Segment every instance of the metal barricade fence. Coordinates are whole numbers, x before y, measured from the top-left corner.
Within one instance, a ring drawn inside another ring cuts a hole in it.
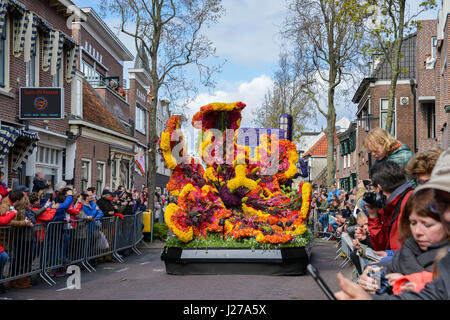
[[[143,232],[143,226],[144,228],[143,221],[143,212],[138,212],[135,216],[135,220],[134,237],[133,248],[132,246],[133,251],[139,255],[143,254],[138,250],[137,245],[142,241],[144,237]]]
[[[89,260],[90,260],[116,253],[115,245],[117,232],[116,231],[116,223],[117,217],[106,217],[92,221],[89,225],[87,231],[87,245],[85,251],[86,262],[94,271],[95,269],[89,264]]]
[[[0,265],[0,283],[2,283],[40,273],[41,271],[42,248],[37,241],[36,233],[34,232],[34,228],[28,227],[18,227],[14,228],[10,227],[0,227],[0,244],[4,250],[3,256],[8,256],[8,258],[4,263]]]
[[[8,226],[0,226],[0,245],[5,249],[3,256],[10,256],[3,264],[0,255],[0,283],[38,274],[50,285],[57,283],[49,276],[48,272],[73,264],[83,264],[89,272],[96,270],[89,264],[89,260],[112,254],[120,262],[124,262],[117,252],[127,249],[131,249],[138,254],[142,254],[136,247],[143,239],[143,211],[133,215],[125,216],[122,220],[117,217],[108,217],[92,221],[82,220],[76,220],[69,223],[65,221],[50,222],[36,225],[32,228],[28,227],[21,228]]]

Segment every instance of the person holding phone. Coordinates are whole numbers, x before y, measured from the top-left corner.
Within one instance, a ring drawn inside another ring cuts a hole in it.
[[[446,300],[450,299],[450,250],[447,246],[445,255],[437,264],[437,271],[439,275],[430,282],[425,285],[424,289],[418,292],[412,291],[405,291],[397,295],[374,295],[370,296],[362,287],[345,278],[339,273],[337,276],[341,290],[335,293],[336,298],[340,300],[367,300],[372,299],[395,300]],[[426,183],[415,190],[414,195],[430,190],[433,192],[433,201],[429,208],[433,213],[437,214],[447,234],[450,235],[450,148],[442,153],[434,168],[429,182]]]

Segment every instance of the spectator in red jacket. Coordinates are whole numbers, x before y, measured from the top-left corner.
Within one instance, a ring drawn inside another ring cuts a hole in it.
[[[401,244],[398,239],[398,228],[403,209],[409,197],[413,191],[412,185],[407,180],[407,178],[400,167],[395,163],[388,161],[383,161],[371,168],[370,175],[373,184],[386,198],[385,204],[380,209],[364,200],[369,216],[369,230],[371,242],[375,251],[390,250],[395,251],[401,248]]]
[[[17,191],[13,191],[10,195],[3,199],[0,205],[0,226],[6,226],[16,217],[17,213],[16,207],[24,197],[24,193]],[[3,267],[9,258],[8,254],[5,251],[1,244],[9,245],[7,242],[9,237],[5,230],[0,231],[0,280],[3,276]],[[5,293],[6,290],[3,284],[0,284],[0,293]]]
[[[0,172],[0,194],[1,198],[4,198],[8,195],[11,190],[11,189],[7,187],[3,180],[5,176],[3,172],[1,170]]]

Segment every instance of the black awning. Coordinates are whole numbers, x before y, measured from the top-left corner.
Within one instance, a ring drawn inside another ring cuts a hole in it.
[[[4,125],[0,126],[0,163],[4,160],[8,154],[12,154],[12,169],[17,170],[23,167],[27,162],[29,157],[37,146],[37,141],[39,141],[39,137],[38,133],[12,127]]]

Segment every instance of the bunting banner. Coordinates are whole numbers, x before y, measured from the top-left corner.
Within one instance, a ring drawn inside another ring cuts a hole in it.
[[[64,39],[60,31],[55,31],[54,35],[55,37],[52,42],[52,49],[51,64],[50,68],[51,68],[50,72],[53,77],[57,72],[58,68],[58,64],[59,58],[62,54],[62,50],[63,44]]]
[[[25,37],[28,26],[29,20],[29,16],[28,12],[25,12],[20,18],[16,18],[14,22],[14,39],[13,54],[16,58],[20,57],[24,47]]]
[[[24,62],[26,63],[30,61],[32,57],[36,55],[37,37],[37,18],[31,11],[28,15],[29,22],[28,27],[25,34],[24,51]]]
[[[43,50],[43,54],[42,69],[43,71],[47,71],[49,70],[51,65],[52,57],[53,46],[56,45],[55,42],[55,33],[57,33],[53,30],[50,30],[46,35],[43,42],[44,47]]]
[[[66,72],[66,79],[67,83],[71,82],[75,76],[76,70],[76,62],[78,58],[79,52],[79,46],[74,46],[71,50],[70,52],[71,53],[67,55]]]

